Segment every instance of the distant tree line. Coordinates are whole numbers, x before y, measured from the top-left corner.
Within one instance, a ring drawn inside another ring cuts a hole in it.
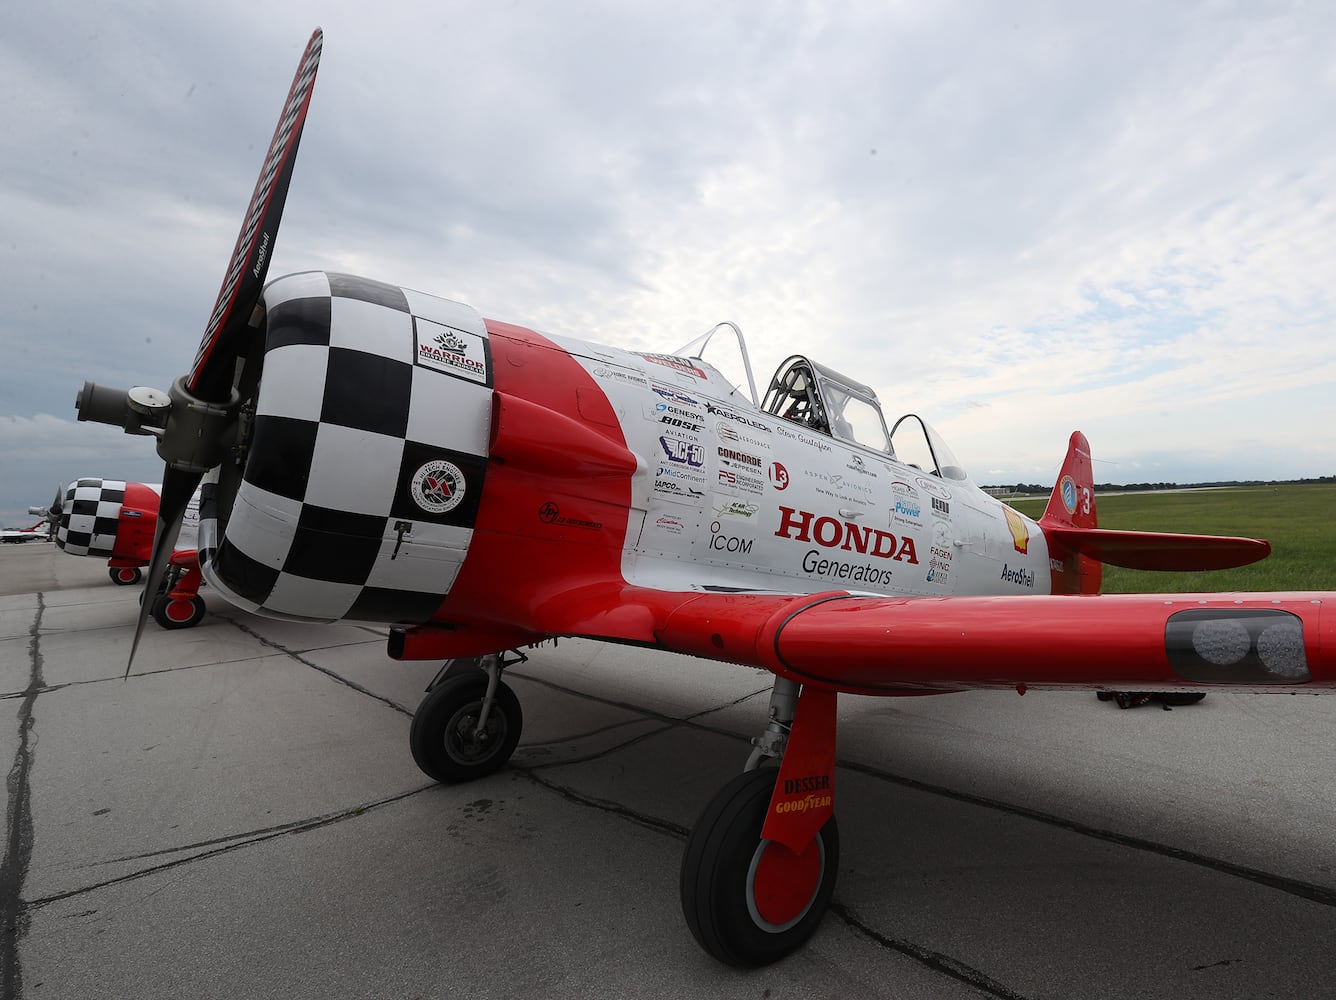
[[[1216,487],[1303,484],[1329,484],[1336,483],[1336,475],[1277,481],[1245,480],[1219,481],[1194,483],[1156,482],[1146,482],[1121,484],[1101,483],[1094,484],[1096,493],[1115,491],[1144,491]],[[1036,495],[1049,495],[1052,491],[1053,485],[1032,484],[1023,483],[1012,486],[987,486],[986,490],[1008,490],[1015,494]]]

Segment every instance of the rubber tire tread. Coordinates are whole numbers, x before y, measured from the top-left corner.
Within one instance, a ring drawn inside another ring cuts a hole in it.
[[[839,863],[839,833],[833,814],[818,834],[824,840],[825,862],[823,882],[811,907],[800,922],[788,930],[774,935],[752,925],[740,926],[723,909],[730,906],[736,919],[736,900],[720,899],[720,883],[745,882],[748,865],[758,842],[779,770],[763,767],[735,776],[709,801],[690,834],[683,858],[679,887],[684,918],[697,942],[717,960],[739,968],[755,968],[779,961],[803,945],[820,924],[833,894]],[[747,918],[744,900],[742,915]]]
[[[497,751],[477,765],[465,766],[452,759],[445,751],[443,728],[458,709],[472,700],[485,698],[488,676],[483,671],[466,669],[455,676],[448,677],[428,692],[413,716],[409,738],[413,758],[421,770],[436,781],[452,784],[474,780],[495,772],[508,761],[518,743],[523,724],[523,715],[519,700],[511,688],[502,681],[498,682],[493,712],[502,712],[506,718],[507,732]]]

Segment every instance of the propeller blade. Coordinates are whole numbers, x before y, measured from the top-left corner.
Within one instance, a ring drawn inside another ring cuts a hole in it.
[[[232,258],[184,388],[205,402],[225,402],[229,397],[242,338],[263,289],[316,76],[323,43],[323,33],[318,27],[312,34],[296,72],[233,251]]]
[[[153,551],[125,675],[127,679],[146,622],[164,577],[169,560],[175,549],[185,511],[203,476],[203,472],[185,471],[168,466],[165,471],[159,505]]]

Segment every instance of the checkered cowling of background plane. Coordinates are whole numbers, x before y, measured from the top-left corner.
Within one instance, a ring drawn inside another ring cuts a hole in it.
[[[126,483],[122,481],[95,479],[80,479],[67,487],[63,502],[62,515],[55,539],[58,546],[70,554],[84,556],[111,556],[116,538],[119,513],[125,497]]]

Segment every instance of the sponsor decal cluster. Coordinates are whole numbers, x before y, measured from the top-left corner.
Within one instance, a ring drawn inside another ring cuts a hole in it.
[[[733,517],[750,518],[754,517],[760,508],[758,504],[738,501],[732,501],[714,508],[714,512],[717,517]]]
[[[697,471],[687,466],[660,466],[656,473],[656,481],[667,480],[690,483],[696,486],[704,487],[708,481],[705,473]]]
[[[859,475],[870,477],[875,479],[877,474],[874,469],[869,468],[867,464],[861,456],[853,454],[849,463],[846,464],[846,468]]]
[[[652,487],[652,491],[656,497],[674,502],[693,505],[698,505],[702,503],[705,496],[705,490],[694,487],[690,482],[680,482],[675,479],[667,478],[656,478]]]
[[[719,445],[717,449],[717,454],[723,465],[751,470],[759,472],[764,464],[763,459],[759,457],[730,446]]]
[[[856,480],[839,473],[827,473],[808,469],[803,472],[804,477],[824,484],[813,487],[817,494],[843,502],[867,506],[875,505],[875,490],[865,482]]]
[[[885,562],[900,562],[917,565],[919,560],[913,538],[827,516],[818,516],[811,512],[781,505],[779,526],[773,535],[831,550],[836,549],[870,557],[867,561],[847,560],[825,556],[819,549],[811,549],[803,556],[802,567],[804,573],[825,578],[878,585],[890,585],[894,570]],[[881,564],[870,560],[885,560]]]
[[[645,360],[703,380],[709,379],[704,371],[686,359],[680,357],[667,355],[643,353],[639,355]]]
[[[1005,562],[1000,577],[1000,581],[1030,589],[1034,589],[1035,577],[1034,572],[1021,566],[1013,569]]]
[[[409,489],[410,497],[417,506],[428,513],[439,515],[451,511],[463,501],[466,490],[466,482],[462,470],[454,463],[444,460],[433,460],[422,465],[411,479]]]
[[[612,368],[605,366],[598,366],[593,369],[592,373],[595,377],[621,384],[645,388],[649,386],[649,381],[642,374],[620,368]]]
[[[929,566],[926,581],[938,585],[945,585],[949,579],[954,556],[951,545],[950,532],[944,523],[936,522],[929,550]]]
[[[703,425],[697,420],[693,420],[688,417],[675,414],[663,408],[666,404],[659,404],[660,409],[650,412],[647,407],[647,417],[667,427],[690,433],[698,433],[703,429]]]
[[[1071,515],[1075,513],[1077,504],[1077,493],[1075,483],[1072,476],[1062,476],[1060,493],[1063,504],[1068,514]]]
[[[825,774],[783,780],[781,799],[775,803],[775,814],[805,813],[812,810],[829,807],[833,804],[830,776]]]
[[[1015,551],[1022,554],[1027,553],[1029,537],[1028,528],[1022,516],[1007,505],[1003,504],[1001,506],[1012,538]]]
[[[938,483],[923,477],[916,477],[916,485],[929,495],[929,507],[934,516],[946,519],[951,517],[951,502],[952,495],[949,489]]]
[[[710,415],[722,418],[763,433],[773,433],[772,428],[765,422],[716,403],[706,399],[706,412]]]
[[[681,535],[684,531],[686,527],[685,522],[680,518],[674,515],[667,514],[657,516],[652,525],[658,530],[665,533],[675,535]]]
[[[559,506],[550,500],[541,505],[538,511],[539,520],[546,524],[563,527],[571,527],[589,530],[600,530],[603,526],[601,522],[581,518],[571,517],[561,514]]]
[[[470,332],[414,316],[413,320],[416,345],[416,361],[419,366],[461,377],[482,384],[488,383],[488,366],[486,342],[484,338]]]
[[[659,437],[661,447],[669,462],[687,466],[694,469],[703,468],[706,458],[704,446],[698,441],[686,439],[670,435],[664,435]]]
[[[754,539],[730,534],[724,531],[721,521],[716,520],[711,523],[708,545],[711,550],[743,555],[750,555]]]
[[[753,430],[742,428],[727,421],[718,421],[716,425],[716,431],[721,441],[738,446],[765,449],[769,449],[769,439],[763,437]]]
[[[664,401],[686,407],[699,408],[701,404],[698,400],[676,388],[652,382],[650,386],[651,390]]]
[[[726,491],[732,491],[754,495],[761,495],[764,491],[764,481],[758,476],[741,469],[721,467],[717,470],[716,484],[719,489]]]

